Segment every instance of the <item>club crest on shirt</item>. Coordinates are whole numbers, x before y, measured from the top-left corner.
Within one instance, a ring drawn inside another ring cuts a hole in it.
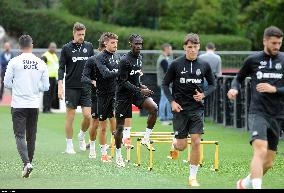
[[[281,70],[282,68],[282,67],[281,63],[276,63],[275,67],[277,71],[278,70]]]
[[[87,49],[85,47],[83,50],[83,53],[87,53]]]
[[[196,70],[196,74],[197,76],[201,75],[201,70],[199,69]]]

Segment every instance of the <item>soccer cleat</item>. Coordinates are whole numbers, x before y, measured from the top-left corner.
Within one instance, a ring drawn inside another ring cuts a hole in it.
[[[75,152],[73,147],[67,147],[65,151],[65,153],[70,154],[76,154],[76,152]]]
[[[101,157],[101,161],[105,163],[109,163],[112,162],[111,157],[106,154],[107,155],[102,155]]]
[[[33,169],[31,164],[29,163],[25,166],[24,167],[22,173],[22,177],[25,178],[29,178],[31,173]]]
[[[96,152],[91,150],[90,150],[89,154],[89,158],[92,159],[96,159]]]
[[[82,151],[86,151],[86,146],[85,139],[80,136],[80,132],[78,135],[79,145],[79,149]]]
[[[143,138],[142,137],[141,144],[144,145],[150,152],[150,140],[149,139],[147,140]],[[155,149],[152,145],[152,151],[155,151]]]
[[[124,146],[127,148],[133,149],[134,147],[131,143],[131,139],[129,138],[124,139],[122,141]]]
[[[175,160],[178,159],[179,153],[179,151],[174,149],[175,150],[170,150],[170,155],[171,159]]]
[[[248,189],[242,184],[243,180],[243,179],[241,179],[237,181],[237,189]]]
[[[116,162],[118,167],[125,167],[125,164],[123,159],[122,156],[118,156],[120,157],[116,157]]]
[[[197,180],[193,178],[189,178],[188,184],[190,185],[188,186],[195,187],[199,187],[200,185]]]

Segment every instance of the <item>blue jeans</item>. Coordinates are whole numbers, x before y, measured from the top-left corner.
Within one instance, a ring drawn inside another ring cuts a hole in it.
[[[159,115],[160,121],[168,121],[173,119],[173,116],[171,106],[167,98],[166,97],[164,92],[162,88],[161,89],[161,95],[159,105]]]

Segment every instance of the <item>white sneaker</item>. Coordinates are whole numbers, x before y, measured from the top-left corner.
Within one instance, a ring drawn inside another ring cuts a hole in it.
[[[141,143],[143,145],[150,151],[150,140],[148,139],[142,138]],[[152,151],[155,151],[155,149],[152,145]]]
[[[31,164],[29,163],[25,166],[24,167],[22,173],[22,177],[25,178],[29,178],[31,173],[33,169]]]
[[[120,157],[116,157],[116,162],[118,167],[125,167],[125,164],[123,159],[122,156],[118,156]]]
[[[96,159],[96,153],[94,153],[90,152],[89,154],[89,158],[92,159]]]
[[[80,136],[80,132],[78,135],[79,145],[79,149],[82,151],[86,151],[86,144],[85,139]]]
[[[195,187],[199,187],[200,185],[197,180],[193,178],[189,178],[188,184],[190,185],[188,186]]]
[[[65,153],[70,154],[76,154],[76,153],[73,147],[67,147],[65,151]]]

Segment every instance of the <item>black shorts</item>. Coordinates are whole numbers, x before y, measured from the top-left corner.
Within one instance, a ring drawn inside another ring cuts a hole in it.
[[[250,145],[255,139],[259,139],[268,141],[268,149],[270,150],[277,151],[277,147],[279,140],[280,132],[280,128],[277,119],[273,117],[257,114],[249,114],[248,117],[248,124],[251,135]]]
[[[202,134],[204,133],[203,124],[203,110],[194,111],[190,111],[184,110],[178,113],[174,112],[173,113],[173,127],[175,138],[179,139],[183,139],[188,137],[189,134]]]
[[[66,107],[69,108],[76,109],[78,105],[79,106],[86,107],[90,107],[92,106],[91,97],[91,89],[88,87],[84,87],[82,88],[66,88],[65,91],[65,99]]]
[[[97,111],[99,119],[99,121],[103,121],[107,119],[107,118],[111,118],[114,117],[114,112],[115,98],[115,94],[111,94],[109,95],[97,95]]]
[[[148,97],[143,96],[140,94],[135,94],[137,95],[132,95],[129,97],[117,97],[116,101],[115,112],[115,117],[118,118],[132,118],[132,104],[133,104],[140,109],[142,109],[142,106],[144,102]]]
[[[98,110],[97,106],[98,108],[97,101],[97,96],[93,94],[92,95],[92,101],[91,114],[93,119],[98,119],[99,115],[98,117]]]

